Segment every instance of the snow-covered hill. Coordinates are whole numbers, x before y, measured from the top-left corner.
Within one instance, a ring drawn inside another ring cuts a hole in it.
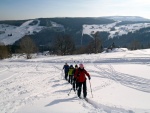
[[[112,19],[117,22],[115,22],[111,24],[96,25],[92,24],[94,25],[86,25],[88,24],[83,25],[83,30],[82,35],[85,34],[90,35],[92,38],[92,34],[96,33],[97,31],[102,32],[104,31],[110,33],[109,38],[112,38],[118,36],[122,36],[124,34],[128,34],[130,32],[134,32],[143,28],[145,28],[150,27],[150,23],[146,23],[145,21],[148,21],[146,22],[150,21],[149,19],[141,18],[143,17],[133,16],[107,16],[103,18],[105,18]],[[132,24],[120,25],[116,25],[121,22],[123,21],[135,22],[139,22],[137,23]],[[139,23],[140,22],[142,23]]]
[[[87,34],[88,35],[92,37],[91,33],[92,34],[96,33],[98,31],[102,32],[103,31],[110,33],[109,37],[108,38],[112,38],[122,36],[123,34],[127,34],[130,32],[134,32],[139,30],[143,28],[147,28],[150,27],[150,23],[146,23],[142,21],[139,23],[134,22],[134,24],[132,23],[128,24],[120,25],[119,24],[123,18],[129,18],[131,22],[132,20],[132,18],[136,18],[137,20],[137,17],[112,17],[113,18],[118,18],[116,22],[109,24],[99,24],[101,25],[95,24],[82,24],[79,22],[82,20],[78,20],[77,24],[81,25],[82,26],[82,30],[81,32],[78,26],[74,32],[73,28],[75,27],[71,24],[67,24],[63,21],[60,19],[61,20],[60,23],[54,22],[55,18],[52,22],[49,18],[49,21],[45,19],[41,20],[39,19],[29,20],[24,23],[20,26],[15,26],[3,24],[0,24],[0,44],[4,43],[6,45],[10,45],[14,43],[18,40],[22,38],[23,36],[32,34],[37,33],[46,28],[51,29],[51,27],[53,31],[51,32],[60,32],[73,33],[69,35],[77,35],[77,37],[75,37],[77,43],[79,41],[81,37],[79,37],[80,35],[80,33],[82,33],[81,35]],[[47,24],[42,24],[46,26],[40,26],[40,22],[42,21]],[[72,20],[70,22],[72,23],[76,20]],[[53,35],[49,35],[49,37],[54,37]],[[59,22],[57,19],[57,18],[55,19]],[[150,31],[146,31],[146,32],[150,32]],[[35,23],[33,22],[36,21]],[[59,24],[62,23],[64,24]],[[127,43],[129,42],[124,42]],[[104,37],[106,38],[108,37]]]
[[[27,60],[20,56],[15,56],[9,59],[1,60],[0,63],[0,113],[150,113],[150,78],[149,74],[150,70],[150,49],[132,51],[128,51],[125,47],[120,49],[115,49],[109,53],[104,52],[100,54],[87,54],[79,55],[57,56],[37,56],[33,59]],[[73,87],[68,82],[64,80],[64,74],[62,68],[65,62],[68,62],[69,65],[73,65],[83,63],[85,68],[91,75],[91,81],[87,80],[87,88],[88,96],[87,94],[88,102],[84,100],[80,99],[76,96],[75,92],[71,91],[70,95],[68,96],[69,91]],[[91,82],[91,88],[89,87]]]
[[[39,26],[40,21],[38,20],[35,21],[38,21],[36,25],[30,25],[30,22],[31,24],[34,20],[29,20],[27,21],[20,26],[19,27],[10,25],[2,24],[0,24],[0,33],[1,31],[0,36],[0,42],[5,44],[6,45],[10,45],[14,43],[16,41],[22,38],[23,36],[33,34],[33,33],[41,31],[43,28],[42,26]]]
[[[16,41],[22,38],[23,36],[28,35],[34,34],[37,33],[46,28],[51,28],[61,31],[65,31],[64,26],[52,21],[50,23],[51,26],[39,26],[40,24],[40,20],[36,19],[32,20],[29,20],[25,22],[20,26],[19,27],[5,24],[0,24],[0,44],[11,45]],[[36,24],[33,22],[36,21]]]
[[[86,34],[92,36],[91,34],[95,34],[97,31],[102,32],[104,31],[110,33],[109,38],[112,38],[116,36],[122,36],[124,34],[128,34],[130,32],[134,32],[141,29],[141,28],[145,28],[150,27],[150,23],[142,23],[132,24],[122,25],[116,26],[117,23],[120,23],[118,22],[116,22],[111,24],[97,25],[83,25],[83,30],[82,34]]]

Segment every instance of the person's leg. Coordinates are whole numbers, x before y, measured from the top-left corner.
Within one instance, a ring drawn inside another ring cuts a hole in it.
[[[87,91],[86,82],[87,81],[83,82],[83,95],[85,99],[87,95]]]
[[[66,71],[65,73],[65,81],[66,79]]]
[[[71,81],[70,79],[71,85],[73,81],[72,78],[73,80],[73,75],[71,75]]]
[[[78,96],[80,99],[82,85],[82,82],[79,82],[78,85]]]
[[[73,79],[73,85],[72,83],[73,87],[74,92],[75,90],[75,79]]]
[[[71,79],[71,75],[69,75],[69,79],[68,81],[70,84]]]
[[[68,80],[68,72],[66,72],[66,80]]]
[[[68,73],[66,71],[65,74],[65,79],[67,80]]]
[[[78,86],[78,81],[76,79],[75,83],[76,85],[76,89],[78,89],[79,85]]]

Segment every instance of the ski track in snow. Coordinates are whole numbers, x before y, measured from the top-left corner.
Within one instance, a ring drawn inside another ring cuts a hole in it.
[[[0,70],[0,74],[3,74],[1,73],[8,70],[8,67],[6,66],[0,66],[1,69],[2,67],[2,70]]]
[[[15,74],[13,77],[9,78],[5,79],[5,80],[0,82],[0,99],[1,101],[0,106],[0,111],[3,113],[11,113],[15,112],[21,107],[26,105],[26,104],[35,102],[37,100],[51,96],[55,96],[57,93],[57,99],[53,102],[51,102],[51,104],[55,103],[56,105],[57,101],[67,101],[63,99],[64,100],[58,99],[62,96],[59,97],[58,95],[66,95],[69,91],[70,89],[67,88],[68,84],[66,81],[63,81],[62,74],[63,74],[62,69],[54,65],[55,66],[49,66],[38,63],[39,64],[27,64],[21,65],[23,64],[13,65],[9,65],[9,67],[7,71],[9,70]],[[105,109],[106,113],[107,113],[108,109],[106,105],[105,108],[104,106],[97,103],[93,101],[92,100],[87,103],[86,101],[79,100],[79,104],[81,104],[84,108],[89,109],[92,113],[96,113],[103,112],[103,110],[101,108]],[[45,68],[54,68],[53,71],[44,71]],[[56,75],[53,73],[60,73],[59,76],[54,76]],[[29,67],[30,65],[30,69],[29,70],[25,70],[26,67]],[[50,74],[54,74],[54,75],[50,76]],[[64,90],[60,90],[60,86],[62,89]],[[18,70],[22,70],[20,71],[18,72]],[[112,111],[111,108],[110,111]],[[18,73],[16,74],[17,71]],[[96,107],[96,111],[95,109]]]
[[[105,78],[110,80],[106,82],[105,82],[98,86],[94,87],[93,88],[94,93],[95,91],[100,90],[104,88],[113,84],[113,82],[116,82],[128,87],[141,91],[145,92],[150,93],[150,79],[147,79],[143,78],[130,75],[122,73],[115,71],[111,64],[107,65],[107,68],[102,67],[97,65],[98,64],[93,64],[96,69],[97,67],[98,71],[89,70],[89,72],[95,73],[99,75],[92,75],[92,76],[100,78]],[[109,106],[98,103],[96,101],[92,101],[94,100],[88,98],[88,101],[86,101],[94,107],[98,109],[100,109],[100,108],[107,113],[133,113],[135,112],[131,110],[127,110],[123,108],[119,108],[115,106],[113,107],[114,106]],[[102,76],[97,76],[100,75]]]
[[[45,72],[41,70],[44,68],[54,68],[56,74],[57,73],[59,73],[58,69],[57,68],[53,66],[45,67],[40,68],[40,65],[34,65],[30,64],[32,65],[11,65],[8,70],[14,73],[12,76],[1,81],[0,82],[0,101],[1,99],[0,107],[1,105],[0,109],[1,113],[12,113],[14,112],[22,106],[39,99],[41,98],[45,98],[48,96],[50,96],[51,92],[57,90],[57,87],[60,86],[62,87],[63,83],[56,79],[57,77],[53,75],[54,76],[51,76],[49,75],[54,73],[54,72],[49,71]],[[32,67],[28,70],[25,70],[26,66],[27,67],[29,66]],[[18,70],[22,70],[22,72],[16,73]],[[64,87],[66,86],[64,82]],[[58,78],[60,78],[59,76]],[[9,82],[8,80],[9,78]],[[51,89],[52,88],[54,89]]]
[[[122,73],[115,71],[113,67],[111,66],[113,65],[108,65],[108,68],[105,68],[98,66],[95,64],[94,66],[101,71],[94,71],[94,72],[102,75],[104,76],[100,76],[106,78],[107,78],[119,83],[128,87],[133,88],[137,90],[139,90],[145,92],[150,93],[150,79],[142,78],[143,77],[138,77]],[[106,86],[108,85],[111,84],[112,83],[110,83],[108,84],[104,85]]]
[[[63,76],[62,64],[60,68],[58,65],[54,65],[56,62],[61,64],[65,62],[78,63],[80,63],[75,61],[81,61],[85,63],[91,63],[92,67],[97,68],[93,70],[92,69],[88,70],[90,74],[91,73],[96,73],[91,76],[98,78],[103,78],[108,80],[101,83],[100,85],[93,87],[93,92],[95,92],[111,85],[115,82],[128,87],[138,90],[143,92],[150,93],[150,79],[148,79],[131,75],[119,72],[116,71],[110,63],[115,63],[116,60],[118,64],[119,63],[118,59],[113,59],[113,58],[106,60],[107,64],[104,65],[107,67],[103,67],[99,64],[98,59],[101,63],[100,55],[96,60],[91,54],[91,57],[93,57],[93,61],[83,56],[80,58],[83,60],[75,59],[69,59],[68,61],[66,56],[64,59],[60,58],[55,58],[51,61],[45,60],[44,59],[39,61],[34,62],[34,58],[33,61],[31,61],[22,63],[18,62],[11,62],[10,64],[4,65],[0,64],[0,75],[12,75],[6,78],[5,78],[0,81],[0,101],[1,99],[0,108],[0,112],[3,113],[14,113],[20,108],[30,103],[33,103],[40,99],[50,97],[50,96],[56,98],[54,101],[50,102],[47,106],[50,106],[51,104],[55,104],[73,99],[73,100],[77,100],[76,97],[69,98],[65,99],[61,99],[64,95],[64,98],[69,96],[66,94],[68,93],[71,87],[64,79]],[[88,102],[83,100],[79,100],[79,104],[80,104],[85,108],[89,110],[89,113],[135,113],[131,110],[127,110],[123,108],[107,106],[92,100],[92,98],[88,98]],[[125,59],[129,60],[129,57],[126,56],[130,55],[130,53],[126,53],[122,58],[120,58],[123,63]],[[140,64],[142,63],[146,65],[150,65],[145,63],[145,59],[142,57],[137,60]],[[136,58],[132,57],[133,61],[129,63],[136,63]],[[90,92],[88,88],[88,90],[88,95]],[[73,91],[71,93],[73,96]],[[144,55],[148,55],[150,54],[146,54]]]
[[[107,113],[135,113],[131,110],[126,110],[122,108],[112,107],[108,106],[98,103],[97,102],[92,100],[92,99],[87,98],[87,101],[85,102],[87,102],[93,106],[98,109],[101,108],[102,108],[102,111],[105,111]]]

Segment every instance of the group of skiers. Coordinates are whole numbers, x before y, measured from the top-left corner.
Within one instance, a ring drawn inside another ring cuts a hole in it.
[[[88,72],[84,69],[84,65],[83,64],[79,64],[79,68],[78,65],[75,65],[75,69],[72,64],[71,66],[70,64],[70,67],[66,62],[65,65],[63,67],[65,75],[65,79],[71,84],[72,84],[74,92],[75,91],[77,90],[77,94],[80,99],[81,97],[81,93],[82,87],[83,85],[83,95],[85,99],[87,95],[86,79],[86,75],[90,81],[91,78]]]

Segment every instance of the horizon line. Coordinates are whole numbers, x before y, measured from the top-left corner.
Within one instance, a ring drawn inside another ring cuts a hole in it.
[[[0,20],[1,21],[13,21],[26,20],[38,19],[43,18],[99,18],[112,17],[141,17],[141,18],[150,20],[149,18],[147,18],[140,16],[123,16],[116,15],[112,16],[90,16],[86,17],[78,16],[79,17],[75,16],[77,17],[70,16],[62,17],[64,16],[60,17],[62,16],[52,17],[41,17],[35,18],[21,19],[10,19]]]

